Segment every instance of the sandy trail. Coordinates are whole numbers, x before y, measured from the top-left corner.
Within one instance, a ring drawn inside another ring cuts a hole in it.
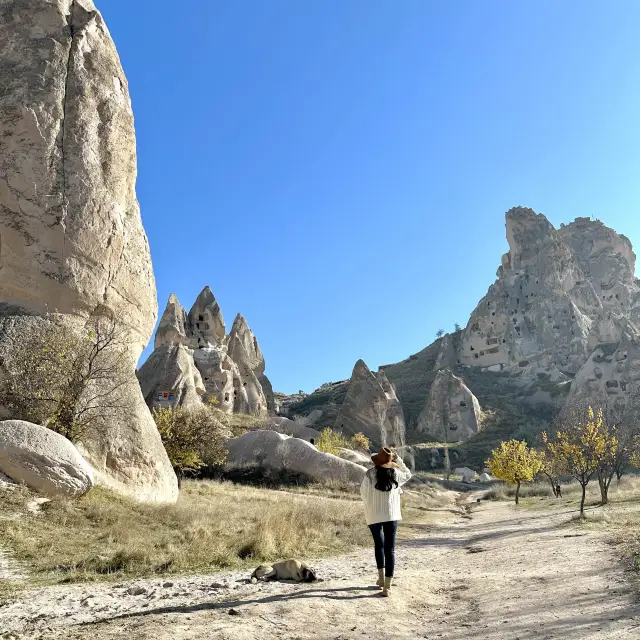
[[[0,637],[146,640],[155,638],[245,640],[263,637],[324,640],[438,638],[444,640],[466,640],[471,637],[486,640],[603,640],[640,638],[640,608],[627,575],[603,532],[561,527],[574,514],[561,508],[553,512],[516,511],[514,507],[500,502],[474,506],[472,519],[458,517],[435,529],[431,526],[404,524],[412,536],[399,545],[397,577],[392,598],[384,599],[370,586],[376,577],[371,550],[361,551],[314,564],[325,580],[314,585],[272,583],[261,585],[246,584],[246,574],[221,574],[162,580],[142,580],[120,585],[77,585],[32,591],[20,601],[0,608],[0,630],[16,633]]]

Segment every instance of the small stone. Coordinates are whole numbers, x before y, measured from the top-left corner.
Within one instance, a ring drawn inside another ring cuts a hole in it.
[[[170,588],[174,586],[174,583],[169,581],[165,582],[162,584],[163,588]]]
[[[147,593],[147,589],[141,586],[133,586],[128,589],[127,592],[128,595],[137,596],[142,595]]]
[[[228,611],[229,616],[230,615],[235,616],[241,615],[241,612],[236,609],[232,608]]]

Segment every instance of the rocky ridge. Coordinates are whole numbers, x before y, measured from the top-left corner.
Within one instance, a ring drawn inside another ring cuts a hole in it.
[[[228,335],[220,307],[208,285],[202,290],[188,314],[173,293],[170,297],[156,332],[153,353],[137,372],[144,397],[149,406],[198,406],[213,398],[220,409],[227,413],[240,413],[263,417],[275,413],[275,402],[271,385],[265,374],[265,361],[256,338],[242,315],[237,315]]]

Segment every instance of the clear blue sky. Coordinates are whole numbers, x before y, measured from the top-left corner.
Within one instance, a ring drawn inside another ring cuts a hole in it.
[[[138,193],[154,262],[161,313],[172,291],[188,309],[203,286],[210,284],[230,325],[237,311],[243,313],[260,341],[274,387],[283,391],[312,390],[324,382],[347,378],[358,357],[372,368],[404,358],[430,344],[437,329],[463,324],[492,281],[506,246],[503,213],[513,205],[530,206],[557,225],[579,216],[596,216],[640,245],[640,2],[469,0],[237,0],[179,4],[165,0],[97,0],[116,42],[129,80],[138,132]]]

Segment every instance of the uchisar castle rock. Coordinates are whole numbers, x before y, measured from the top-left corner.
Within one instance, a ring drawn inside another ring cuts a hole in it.
[[[400,363],[382,366],[375,375],[359,360],[350,380],[325,384],[310,395],[279,398],[284,414],[315,416],[316,422],[347,430],[365,430],[365,425],[377,424],[377,444],[400,442],[400,421],[408,444],[432,441],[456,443],[459,455],[480,466],[489,446],[506,437],[525,437],[540,431],[565,404],[575,398],[608,398],[623,404],[640,385],[640,282],[635,276],[635,257],[630,240],[597,220],[582,217],[557,229],[544,216],[524,207],[515,207],[506,213],[506,233],[509,249],[498,268],[497,279],[477,306],[464,329],[445,336]],[[388,410],[392,404],[396,427],[389,427]]]

